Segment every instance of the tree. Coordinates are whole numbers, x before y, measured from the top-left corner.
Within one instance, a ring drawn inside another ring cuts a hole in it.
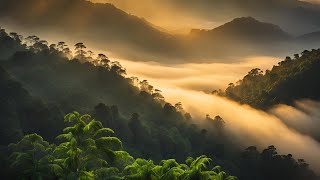
[[[85,59],[85,55],[88,53],[84,50],[87,48],[84,44],[85,43],[80,42],[75,44],[75,48],[76,52],[75,51],[76,57],[77,57],[81,60]]]
[[[36,42],[33,44],[33,49],[35,52],[39,52],[47,50],[49,50],[48,43],[48,42],[44,40],[40,40]]]
[[[10,157],[11,163],[11,167],[19,169],[19,179],[47,179],[52,177],[55,173],[58,174],[62,172],[62,168],[54,162],[54,156],[53,158],[52,153],[54,146],[49,144],[48,142],[44,141],[42,137],[36,134],[31,134],[23,137],[23,139],[16,144],[10,144],[9,147],[12,153]]]
[[[144,138],[143,137],[147,135],[146,133],[147,133],[139,118],[139,114],[137,113],[133,113],[128,123],[128,126],[131,131],[133,135],[133,141],[136,145],[137,144],[139,143],[139,139],[140,141]]]
[[[157,179],[161,180],[182,179],[188,180],[201,179],[214,179],[231,180],[236,179],[223,172],[219,166],[215,167],[211,170],[207,170],[207,166],[211,160],[205,156],[201,156],[195,159],[189,157],[186,161],[187,164],[180,164],[174,159],[163,160],[157,165],[151,160],[147,160],[139,158],[135,160],[128,152],[122,151],[122,142],[117,138],[112,136],[114,133],[112,129],[104,128],[100,122],[92,119],[90,115],[81,115],[76,111],[65,116],[65,122],[71,125],[63,130],[64,134],[59,135],[56,139],[62,142],[57,146],[51,145],[40,136],[36,134],[26,135],[21,141],[16,144],[12,144],[9,146],[12,152],[11,158],[11,167],[20,169],[19,178],[22,179],[101,179]],[[138,114],[134,113],[131,120],[138,120]]]
[[[58,42],[57,46],[57,50],[61,52],[63,52],[64,49],[67,48],[67,47],[66,43],[61,41],[62,42]]]
[[[158,89],[155,89],[153,94],[152,95],[155,100],[162,101],[164,100],[164,98],[161,93],[162,91]]]
[[[94,52],[90,50],[88,52],[87,50],[88,57],[86,58],[91,59],[92,59],[93,55],[94,57]]]
[[[111,63],[111,67],[110,71],[119,75],[122,76],[126,75],[126,69],[122,67],[122,65],[118,62],[116,61]]]
[[[25,40],[27,44],[28,46],[29,44],[29,47],[33,46],[34,44],[40,41],[40,38],[34,35],[30,36],[29,35],[26,39],[25,37]]]
[[[220,166],[216,166],[211,170],[207,170],[207,166],[209,165],[212,160],[212,159],[203,155],[195,159],[191,158],[192,157],[187,158],[186,163],[190,166],[186,172],[183,176],[183,179],[193,180],[194,179],[206,179],[225,180],[237,180],[237,178],[236,177],[227,175],[228,174],[224,172]]]
[[[14,39],[17,43],[21,43],[23,39],[23,36],[18,34],[14,32],[10,32],[12,33],[9,33],[10,37]]]
[[[110,70],[110,61],[108,57],[104,54],[100,53],[99,55],[98,53],[97,59],[94,63],[94,65],[99,66],[101,66],[109,70]]]
[[[216,128],[220,129],[224,127],[225,123],[225,122],[220,116],[216,116],[213,120],[213,124]]]
[[[137,158],[134,163],[125,167],[123,174],[124,174],[126,179],[154,179],[155,177],[153,171],[153,169],[155,166],[152,160],[148,160]]]
[[[175,109],[179,112],[184,112],[183,106],[181,102],[179,102],[175,104]]]
[[[151,86],[147,80],[144,80],[139,83],[140,87],[140,90],[148,93],[151,94],[153,93],[153,86]]]
[[[106,167],[110,163],[111,163],[117,158],[114,150],[122,150],[122,142],[118,138],[110,136],[115,132],[111,129],[107,128],[103,128],[101,122],[92,119],[90,115],[81,115],[77,112],[73,112],[65,116],[65,122],[71,123],[72,126],[68,127],[64,129],[64,134],[59,135],[56,139],[64,139],[68,141],[62,143],[55,149],[54,154],[55,154],[60,165],[64,167],[65,171],[66,178],[80,178],[84,176],[89,177],[93,179],[94,175],[90,170]]]

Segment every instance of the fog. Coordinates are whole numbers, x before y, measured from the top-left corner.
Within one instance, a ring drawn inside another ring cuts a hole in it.
[[[135,76],[142,80],[145,79],[149,81],[153,85],[160,89],[176,88],[183,89],[205,91],[211,91],[215,89],[225,89],[229,83],[238,81],[252,69],[258,67],[265,70],[270,68],[280,60],[280,58],[274,57],[260,56],[262,57],[249,57],[242,60],[237,60],[237,63],[192,63],[174,64],[176,65],[168,64],[162,64],[154,62],[136,62],[115,58],[119,61],[127,68],[127,73],[131,76]]]
[[[304,133],[312,136],[318,138],[316,139],[320,139],[320,110],[319,112],[320,107],[320,103],[309,100],[301,100],[296,102],[294,107],[286,105],[281,105],[277,106],[271,110],[270,111],[270,112],[278,117],[285,123]]]
[[[181,101],[188,112],[191,112],[196,119],[203,119],[207,113],[213,116],[219,115],[226,121],[226,129],[236,142],[245,147],[252,145],[256,145],[261,148],[264,148],[270,145],[274,145],[278,150],[278,152],[285,154],[292,153],[295,158],[303,158],[312,166],[310,167],[320,173],[320,143],[309,136],[304,135],[290,128],[283,123],[282,120],[273,115],[254,109],[248,106],[242,105],[223,98],[196,91],[177,89],[168,89],[165,94],[166,98],[170,101],[174,102]],[[295,111],[295,109],[284,111],[282,115],[290,114]],[[299,120],[303,121],[306,119],[301,119]]]
[[[296,159],[304,158],[316,172],[320,173],[320,143],[308,135],[315,136],[318,131],[314,127],[319,124],[320,116],[319,111],[320,103],[305,100],[296,102],[296,107],[291,107],[283,105],[275,107],[269,112],[264,112],[250,107],[246,105],[241,105],[230,100],[205,93],[203,90],[208,91],[219,88],[224,89],[229,82],[235,82],[243,77],[252,68],[259,67],[264,70],[269,69],[281,59],[273,57],[253,57],[244,60],[240,63],[228,64],[219,63],[205,64],[182,64],[174,66],[168,66],[150,62],[146,63],[133,62],[126,60],[119,60],[127,69],[129,75],[138,76],[141,80],[146,79],[157,88],[161,90],[167,101],[173,103],[182,102],[184,109],[192,114],[194,119],[203,120],[208,113],[213,117],[219,114],[226,122],[226,128],[229,135],[233,137],[235,143],[244,148],[253,145],[258,146],[260,150],[270,145],[274,145],[280,154],[285,154],[292,153]]]

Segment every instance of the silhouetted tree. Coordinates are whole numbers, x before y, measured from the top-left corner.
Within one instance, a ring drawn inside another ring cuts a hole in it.
[[[84,50],[87,48],[84,44],[85,43],[80,42],[75,44],[75,48],[76,52],[75,53],[77,58],[81,59],[79,60],[83,60],[85,59],[85,55],[88,53]]]

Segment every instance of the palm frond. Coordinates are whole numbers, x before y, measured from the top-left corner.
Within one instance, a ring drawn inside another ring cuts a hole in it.
[[[122,148],[122,143],[118,138],[114,137],[102,137],[98,139],[94,142],[96,142],[96,146],[100,149],[111,149],[116,148],[121,150]]]
[[[112,129],[108,128],[103,128],[98,130],[97,130],[94,135],[94,137],[99,138],[105,136],[109,136],[114,134],[114,131]]]

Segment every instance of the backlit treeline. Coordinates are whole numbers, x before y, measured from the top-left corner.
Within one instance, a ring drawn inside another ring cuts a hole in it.
[[[90,63],[96,66],[103,67],[109,71],[114,72],[122,76],[127,75],[126,70],[118,61],[111,61],[109,57],[101,52],[96,55],[93,51],[87,49],[86,45],[81,42],[75,44],[73,52],[70,47],[65,42],[61,41],[55,44],[50,44],[45,40],[43,40],[35,35],[29,36],[24,38],[23,36],[18,34],[19,33],[12,32],[8,34],[5,30],[0,28],[0,33],[4,36],[8,36],[18,43],[22,45],[22,47],[30,50],[36,53],[40,52],[54,54],[59,54],[63,57],[69,60],[76,59],[83,63]],[[137,87],[142,91],[146,92],[152,95],[156,99],[163,102],[164,98],[161,93],[161,90],[157,89],[150,85],[147,80],[140,80],[136,77],[130,77],[129,79],[133,85]]]

